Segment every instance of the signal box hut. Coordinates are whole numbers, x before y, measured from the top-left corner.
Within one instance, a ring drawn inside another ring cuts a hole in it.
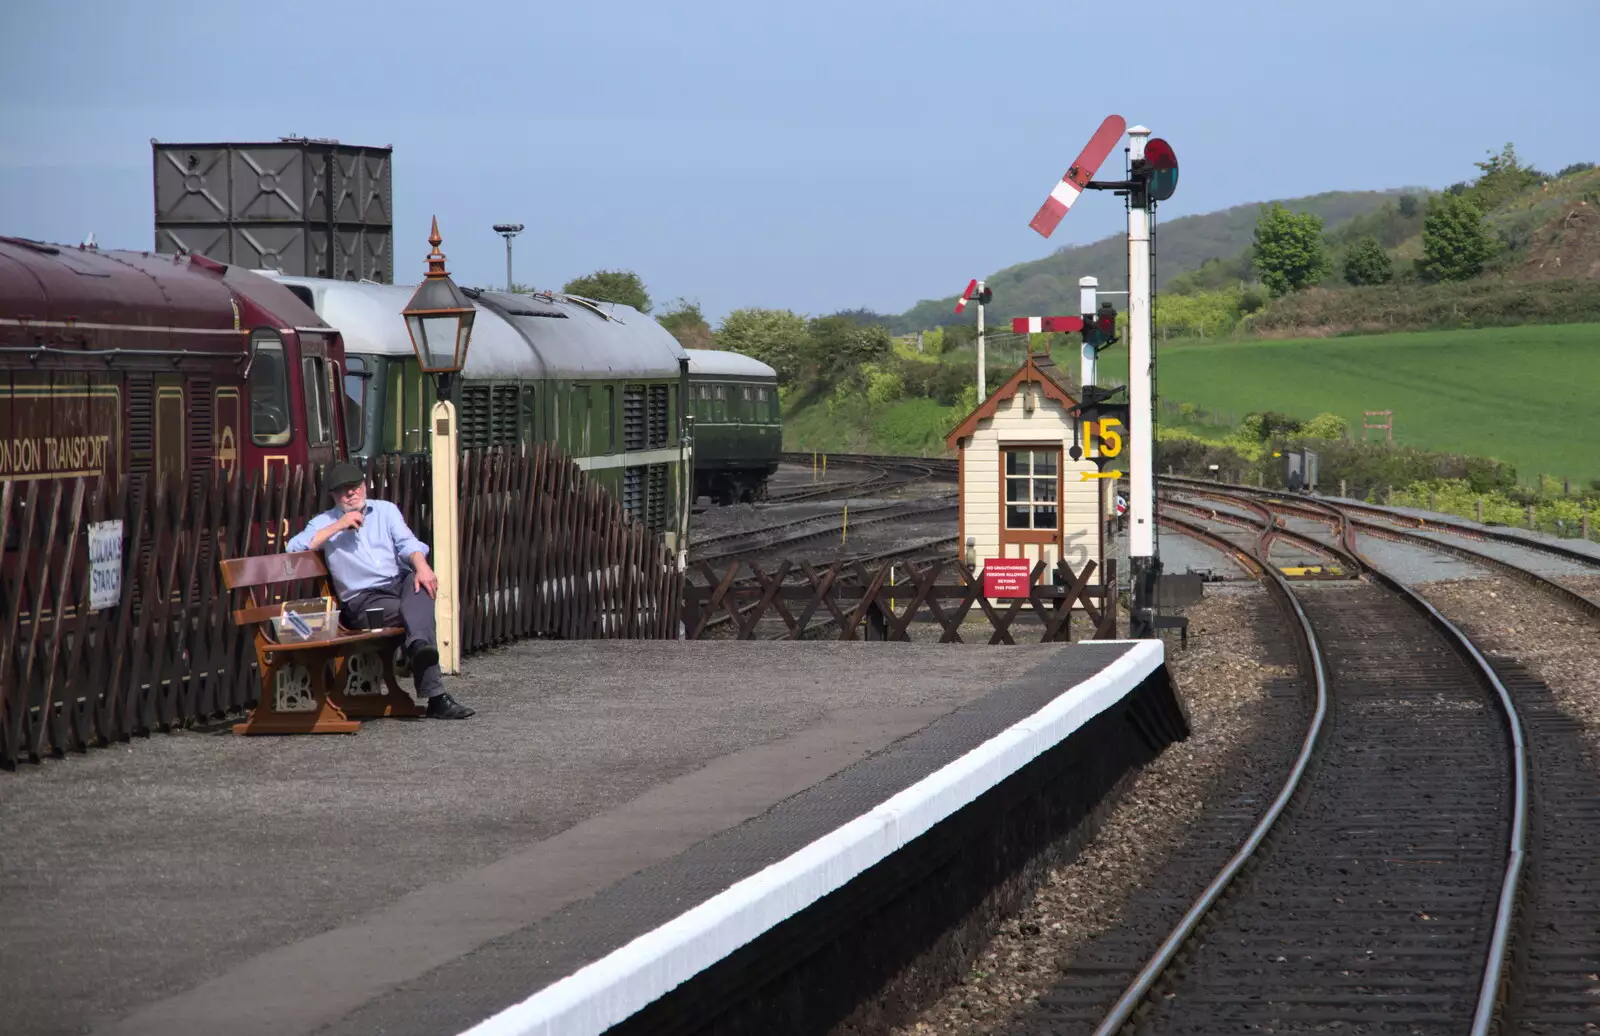
[[[1088,584],[1097,587],[1103,566],[1104,504],[1103,479],[1082,479],[1080,473],[1099,471],[1092,459],[1071,460],[1075,417],[1068,411],[1079,402],[1063,387],[1061,373],[1047,355],[1030,355],[1025,363],[947,436],[947,446],[958,450],[960,548],[962,556],[977,572],[989,558],[1020,557],[1048,563],[1044,582],[1050,582],[1056,564],[1064,558],[1076,573],[1091,559],[1098,565]]]

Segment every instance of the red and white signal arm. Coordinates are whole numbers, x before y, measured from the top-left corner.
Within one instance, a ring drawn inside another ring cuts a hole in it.
[[[1083,319],[1079,316],[1052,316],[1048,317],[1021,317],[1012,319],[1012,332],[1018,334],[1061,332],[1077,332],[1083,329]]]
[[[955,308],[955,312],[959,314],[963,311],[967,303],[975,290],[978,283],[976,279],[972,279],[959,300]]]
[[[1126,122],[1120,115],[1111,115],[1106,118],[1049,196],[1028,226],[1047,238],[1051,235],[1074,202],[1081,194],[1126,130]]]

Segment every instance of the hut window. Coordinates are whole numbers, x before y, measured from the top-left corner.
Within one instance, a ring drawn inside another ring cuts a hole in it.
[[[1057,449],[1007,449],[1005,453],[1005,527],[1016,530],[1037,529],[1053,530],[1059,528],[1059,463]]]

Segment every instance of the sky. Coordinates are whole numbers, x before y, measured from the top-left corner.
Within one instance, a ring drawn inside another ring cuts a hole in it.
[[[493,223],[525,223],[514,244],[516,280],[547,289],[603,267],[637,271],[660,311],[678,297],[697,301],[713,324],[740,306],[782,307],[813,315],[862,306],[887,314],[960,291],[969,279],[1118,232],[1126,224],[1120,198],[1088,193],[1047,241],[1026,225],[1103,117],[1114,112],[1170,141],[1180,161],[1180,182],[1161,219],[1328,190],[1447,185],[1476,175],[1472,164],[1510,140],[1522,158],[1546,170],[1600,158],[1587,49],[1600,31],[1596,0],[1535,0],[1519,12],[1486,0],[1348,0],[1340,5],[1272,0],[1145,0],[1141,3],[907,0],[512,2],[412,2],[15,0],[0,9],[0,233],[75,244],[93,232],[101,248],[154,246],[151,142],[269,141],[291,134],[393,148],[396,281],[415,284],[425,271],[429,218],[437,215],[452,276],[469,287],[504,283],[504,244]]]

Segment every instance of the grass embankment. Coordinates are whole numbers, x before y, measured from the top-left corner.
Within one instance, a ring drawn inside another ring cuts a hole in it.
[[[1541,473],[1579,485],[1600,477],[1600,324],[1566,324],[1315,339],[1235,340],[1189,340],[1169,342],[1159,352],[1159,392],[1166,402],[1188,402],[1238,418],[1248,412],[1270,410],[1306,419],[1327,411],[1344,417],[1359,438],[1364,410],[1392,410],[1396,444],[1495,458],[1516,466],[1520,481],[1532,485]],[[965,412],[927,399],[899,399],[876,407],[859,398],[829,407],[820,399],[787,414],[787,449],[941,454],[944,437]],[[1102,382],[1126,383],[1126,350],[1118,345],[1102,357]],[[966,369],[972,361],[960,353],[947,361]],[[1071,362],[1063,351],[1057,361],[1065,368]]]

